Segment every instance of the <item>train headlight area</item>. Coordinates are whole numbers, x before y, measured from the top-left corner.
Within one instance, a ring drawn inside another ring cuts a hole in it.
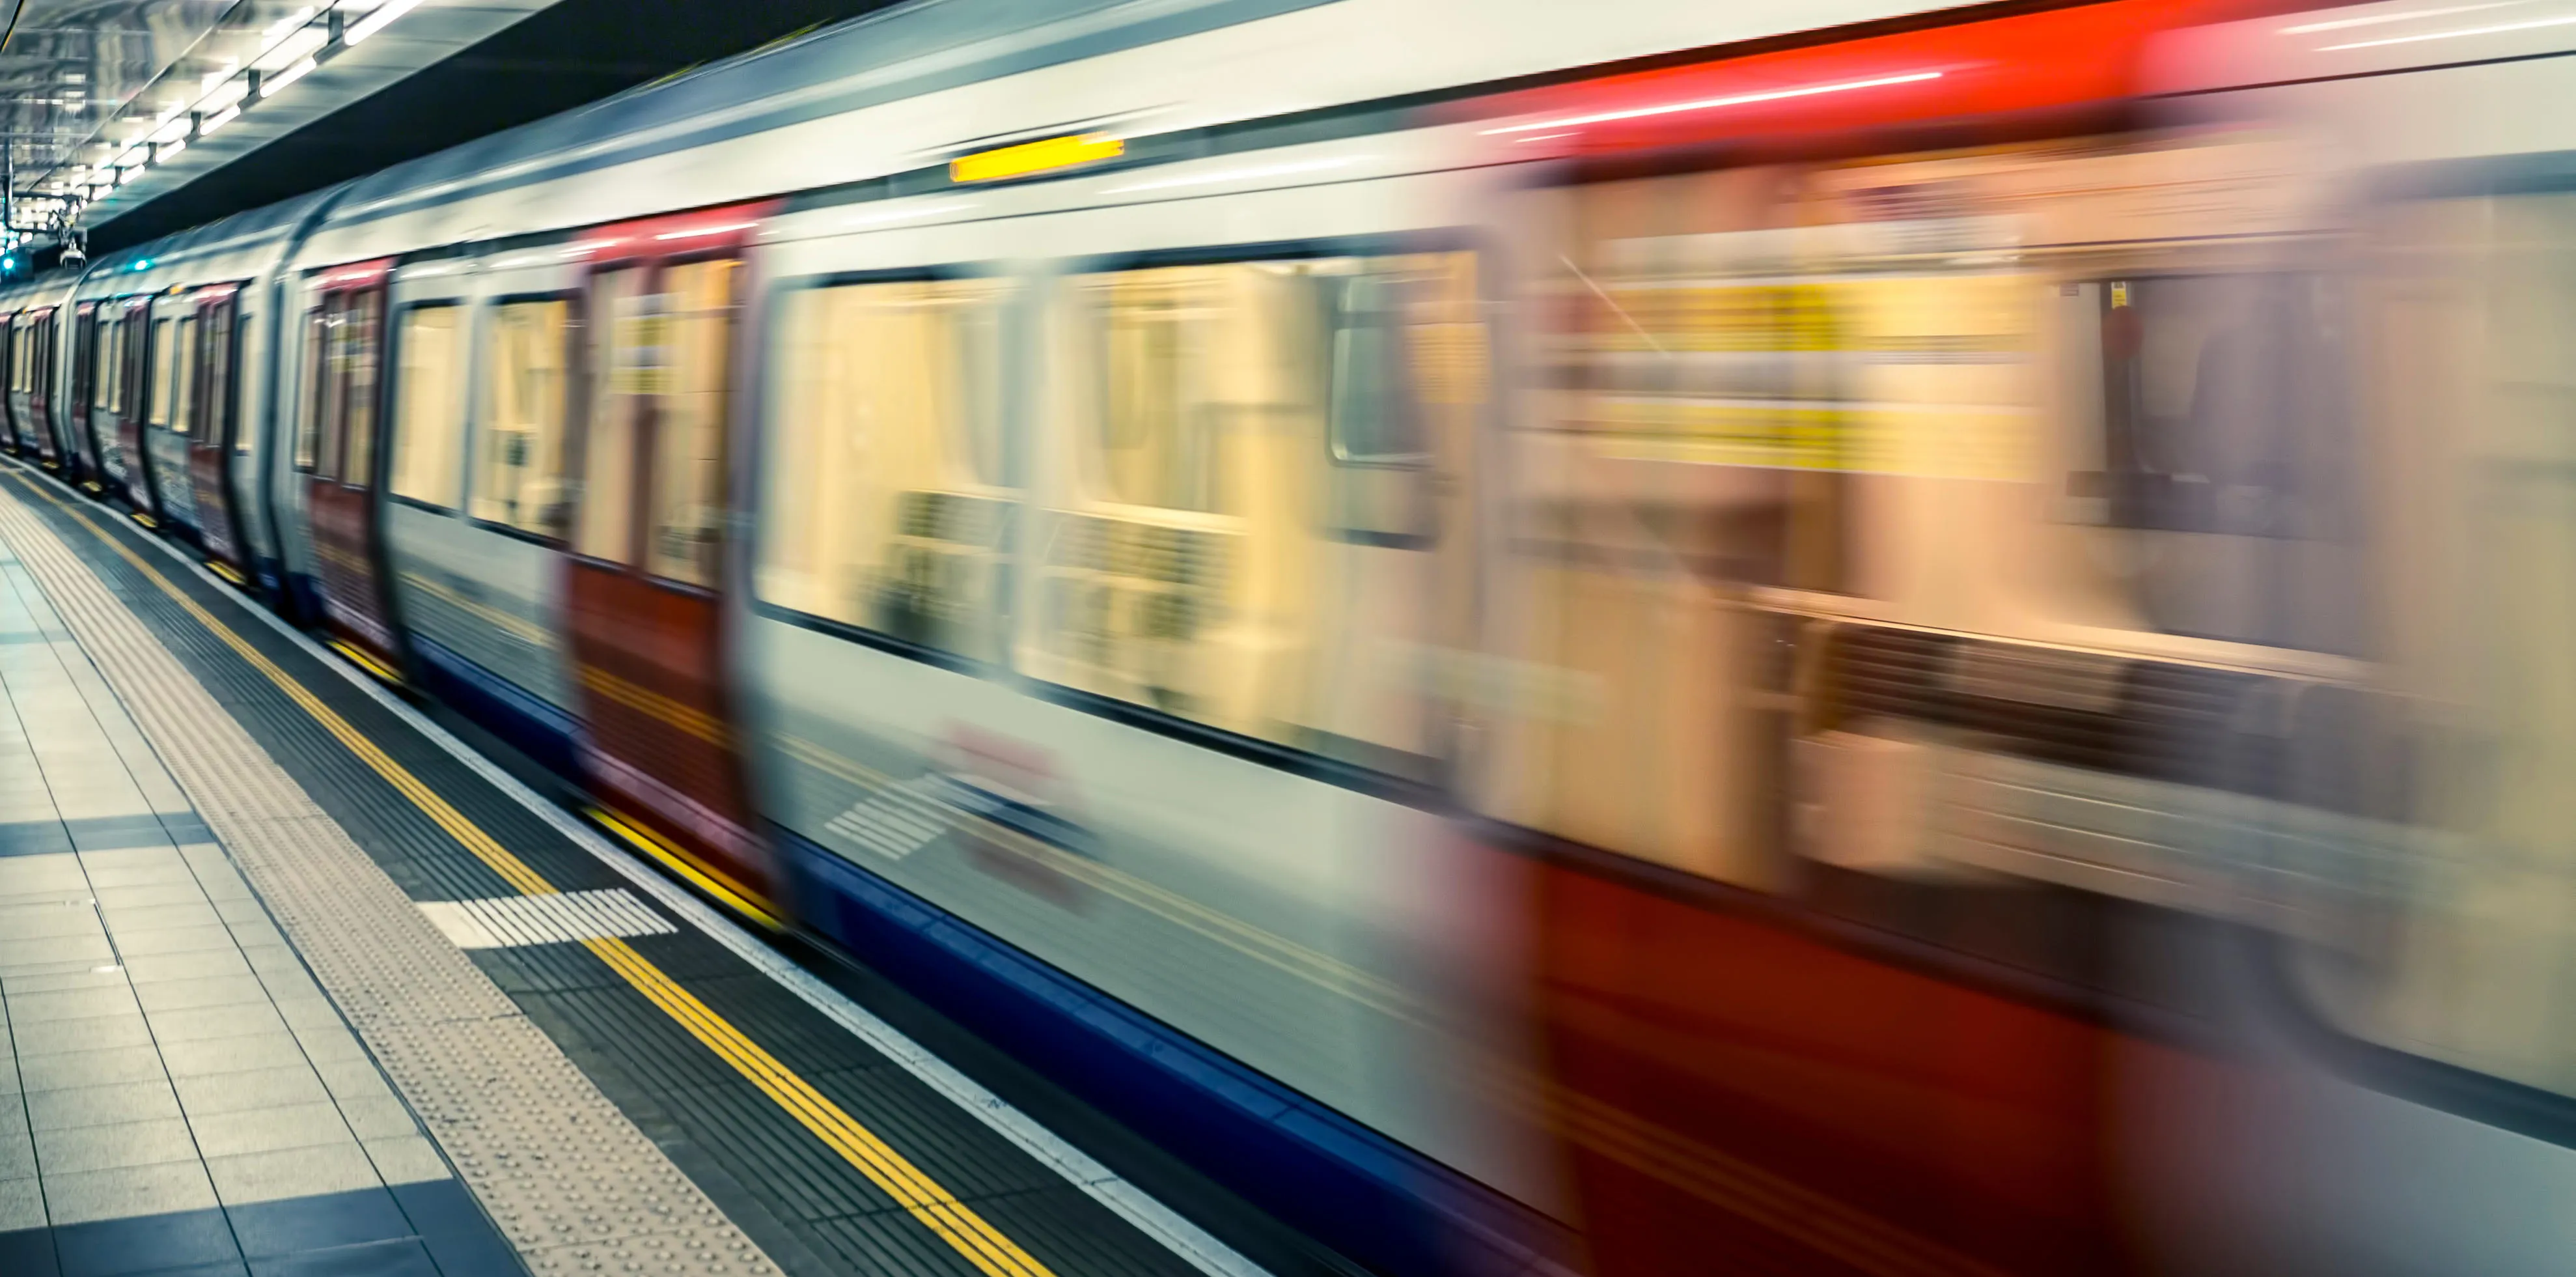
[[[1632,1277],[1668,1273],[2562,1272],[2576,1248],[2576,1048],[2557,988],[2576,918],[2564,765],[2576,752],[2564,348],[2576,326],[2576,22],[2546,5],[2181,0],[1703,12],[1654,0],[1494,9],[1462,0],[922,0],[454,147],[148,230],[0,286],[0,1273],[616,1271]],[[292,90],[451,7],[428,0],[278,14]],[[249,90],[183,138],[186,164],[258,131]]]

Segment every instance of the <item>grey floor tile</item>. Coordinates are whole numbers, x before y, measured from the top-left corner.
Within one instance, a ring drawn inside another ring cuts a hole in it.
[[[304,1053],[293,1037],[282,1033],[266,1033],[243,1036],[168,1042],[162,1043],[164,1062],[172,1077],[198,1076],[283,1067],[306,1064]]]
[[[329,1027],[345,1027],[345,1022],[332,1002],[318,995],[308,996],[280,996],[273,1004],[290,1027],[298,1032]]]
[[[79,854],[82,866],[94,876],[103,871],[143,868],[186,868],[188,863],[175,847],[135,847],[83,852]]]
[[[287,1024],[272,1007],[264,1003],[246,1003],[227,1006],[191,1008],[146,1013],[155,1035],[166,1050],[182,1042],[192,1043],[214,1039],[289,1033]]]
[[[369,1058],[365,1049],[350,1030],[336,1023],[326,1026],[293,1029],[292,1032],[316,1066],[341,1061],[365,1061]]]
[[[187,903],[126,907],[100,907],[110,933],[121,938],[135,933],[190,928],[221,927],[226,920],[209,901]]]
[[[409,1109],[398,1100],[380,1097],[345,1100],[338,1107],[350,1130],[362,1140],[388,1139],[421,1133]]]
[[[265,1109],[240,1110],[228,1113],[196,1115],[190,1123],[202,1152],[210,1158],[350,1142],[356,1138],[337,1106],[327,1101]]]
[[[57,1053],[24,1057],[19,1066],[24,1090],[33,1093],[106,1085],[166,1080],[158,1051],[149,1045]]]
[[[237,898],[212,901],[213,907],[225,923],[237,925],[262,924],[273,923],[273,919],[262,903],[253,898]]]
[[[88,1126],[38,1132],[35,1139],[45,1178],[50,1179],[60,1174],[199,1159],[198,1146],[186,1121],[170,1118],[103,1126]]]
[[[166,1080],[147,1081],[32,1093],[26,1099],[30,1125],[39,1134],[52,1130],[118,1124],[182,1116],[173,1090]]]
[[[105,1219],[126,1218],[208,1208],[219,1204],[204,1166],[194,1160],[48,1176],[43,1185],[50,1222],[57,1227]]]
[[[101,909],[128,908],[212,903],[197,883],[173,881],[130,886],[96,888],[92,893]]]
[[[172,883],[191,883],[195,881],[194,876],[184,863],[179,864],[108,868],[92,870],[89,875],[89,885],[96,887],[120,887]]]
[[[39,1182],[33,1178],[0,1179],[0,1233],[43,1227],[47,1221]]]
[[[170,981],[192,981],[224,976],[254,974],[239,950],[199,950],[183,953],[126,955],[124,964],[129,980],[140,990],[142,985]]]
[[[123,968],[113,963],[99,963],[59,971],[0,976],[0,996],[124,985],[127,981]]]
[[[89,906],[66,901],[48,904],[12,906],[0,909],[0,934],[15,940],[33,940],[78,935],[105,934],[95,910]]]
[[[141,1010],[132,989],[120,980],[115,985],[24,993],[10,992],[7,1001],[12,1025],[25,1025],[43,1021],[90,1018],[100,1016],[130,1015]]]
[[[274,924],[265,920],[231,922],[228,926],[237,943],[245,949],[266,946],[283,946],[287,944],[286,939]]]
[[[312,1064],[331,1096],[342,1102],[379,1097],[390,1098],[395,1095],[380,1069],[370,1060],[334,1060]]]
[[[17,1050],[22,1059],[39,1055],[71,1051],[83,1051],[153,1044],[153,1034],[141,1014],[36,1022],[12,1028]]]
[[[393,1138],[365,1140],[363,1145],[380,1176],[387,1185],[436,1181],[450,1178],[449,1168],[430,1141],[417,1135]]]
[[[290,1105],[330,1101],[331,1095],[312,1066],[300,1062],[290,1066],[178,1077],[173,1079],[183,1108],[191,1117]]]
[[[0,940],[0,978],[13,973],[28,974],[80,965],[115,962],[115,953],[104,935],[47,938],[38,940]]]
[[[129,955],[169,954],[214,949],[231,949],[236,947],[231,934],[221,926],[202,926],[131,932],[116,932],[116,944],[120,950]]]
[[[246,1003],[269,1004],[272,996],[255,976],[242,974],[214,974],[207,978],[158,982],[136,986],[135,995],[147,1013],[233,1006]]]
[[[382,1183],[364,1149],[353,1139],[346,1143],[213,1158],[205,1163],[222,1202],[227,1206],[380,1187]]]
[[[0,1179],[36,1176],[38,1172],[33,1134],[24,1128],[22,1114],[21,1125],[0,1135]]]

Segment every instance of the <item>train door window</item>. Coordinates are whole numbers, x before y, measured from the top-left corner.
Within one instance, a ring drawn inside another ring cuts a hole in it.
[[[93,344],[92,397],[94,407],[112,412],[117,409],[121,389],[118,371],[121,365],[122,334],[123,326],[121,321],[111,319],[98,323],[98,335]]]
[[[605,370],[601,392],[592,394],[582,450],[582,487],[575,533],[574,551],[587,557],[626,565],[634,562],[634,488],[638,463],[636,407],[633,397],[659,385],[662,341],[657,295],[644,292],[646,273],[642,268],[629,267],[602,273],[595,278],[596,313],[608,317],[605,325],[593,325],[588,367]]]
[[[298,471],[313,472],[321,468],[322,439],[325,433],[326,398],[322,389],[328,384],[327,353],[328,318],[324,309],[318,307],[307,312],[304,327],[294,463]]]
[[[6,357],[9,365],[8,384],[11,391],[22,391],[26,389],[24,373],[27,362],[24,351],[27,327],[16,321],[15,316],[7,319],[9,335],[6,345]]]
[[[149,380],[146,391],[146,421],[150,426],[168,427],[171,422],[173,372],[175,367],[176,345],[172,338],[176,320],[166,317],[152,321],[151,328]]]
[[[656,401],[647,569],[658,577],[698,585],[712,585],[718,571],[726,502],[726,433],[735,293],[741,263],[733,258],[668,267],[663,280],[663,357],[667,362]]]
[[[1451,284],[1473,285],[1471,254],[1346,255],[1157,266],[1076,276],[1066,283],[1057,318],[1071,329],[1056,348],[1072,358],[1047,418],[1074,464],[1040,518],[1020,664],[1034,675],[1222,729],[1423,778],[1435,748],[1419,664],[1446,588],[1427,547],[1427,504],[1389,522],[1388,536],[1352,536],[1339,511],[1400,508],[1423,493],[1369,496],[1344,506],[1344,472],[1384,474],[1408,488],[1430,465],[1450,416],[1423,412],[1426,385],[1452,386],[1445,368],[1427,374],[1416,352],[1441,348],[1421,327],[1459,321],[1474,310],[1416,306]],[[1415,275],[1444,281],[1414,291]]]
[[[165,329],[174,339],[174,350],[167,362],[171,370],[167,390],[169,397],[168,423],[174,432],[184,436],[195,432],[197,414],[196,400],[197,336],[198,324],[194,315],[179,318],[174,329]]]
[[[206,314],[201,341],[204,395],[200,416],[202,429],[215,446],[246,454],[250,450],[246,432],[238,429],[235,395],[235,345],[237,300],[227,299],[212,306]]]
[[[2355,636],[2355,598],[2336,543],[2349,541],[2348,476],[2352,436],[2333,366],[2344,320],[2330,280],[2286,271],[2110,278],[2078,285],[2076,348],[2098,344],[2101,375],[2097,438],[2077,441],[2083,457],[2069,473],[2070,514],[2142,543],[2126,582],[2145,623],[2160,631],[2278,646],[2340,651]]]
[[[485,381],[473,452],[476,476],[471,499],[471,516],[549,538],[562,537],[567,510],[565,439],[570,390],[567,362],[572,330],[570,301],[555,298],[512,301],[499,306],[484,331],[482,362]]]
[[[463,330],[466,308],[452,303],[429,303],[404,308],[394,343],[399,363],[394,389],[395,403],[391,491],[395,495],[447,510],[457,509],[462,496],[467,347]]]
[[[1005,561],[1017,498],[1004,441],[1002,329],[1015,284],[998,278],[944,278],[866,282],[795,290],[783,306],[774,416],[761,511],[758,589],[764,602],[982,661],[1000,661]]]
[[[336,397],[343,399],[343,457],[337,476],[346,484],[364,486],[374,482],[384,292],[381,288],[369,288],[348,299],[344,313],[342,382]]]

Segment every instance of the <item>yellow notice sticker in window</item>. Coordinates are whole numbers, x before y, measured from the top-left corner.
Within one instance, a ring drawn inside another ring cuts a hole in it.
[[[1103,161],[1124,155],[1124,140],[1092,134],[1051,138],[954,158],[950,166],[952,181],[959,183],[987,182]]]

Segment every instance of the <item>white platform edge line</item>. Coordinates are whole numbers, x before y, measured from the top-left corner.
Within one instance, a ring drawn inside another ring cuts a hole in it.
[[[172,543],[156,536],[144,538],[166,557],[234,601],[498,789],[673,912],[796,995],[1174,1254],[1212,1277],[1271,1277],[1265,1270],[1016,1109],[821,980],[766,945],[700,899],[649,868],[387,691],[377,680],[334,655],[257,600],[246,597]],[[59,488],[48,476],[31,476]]]

